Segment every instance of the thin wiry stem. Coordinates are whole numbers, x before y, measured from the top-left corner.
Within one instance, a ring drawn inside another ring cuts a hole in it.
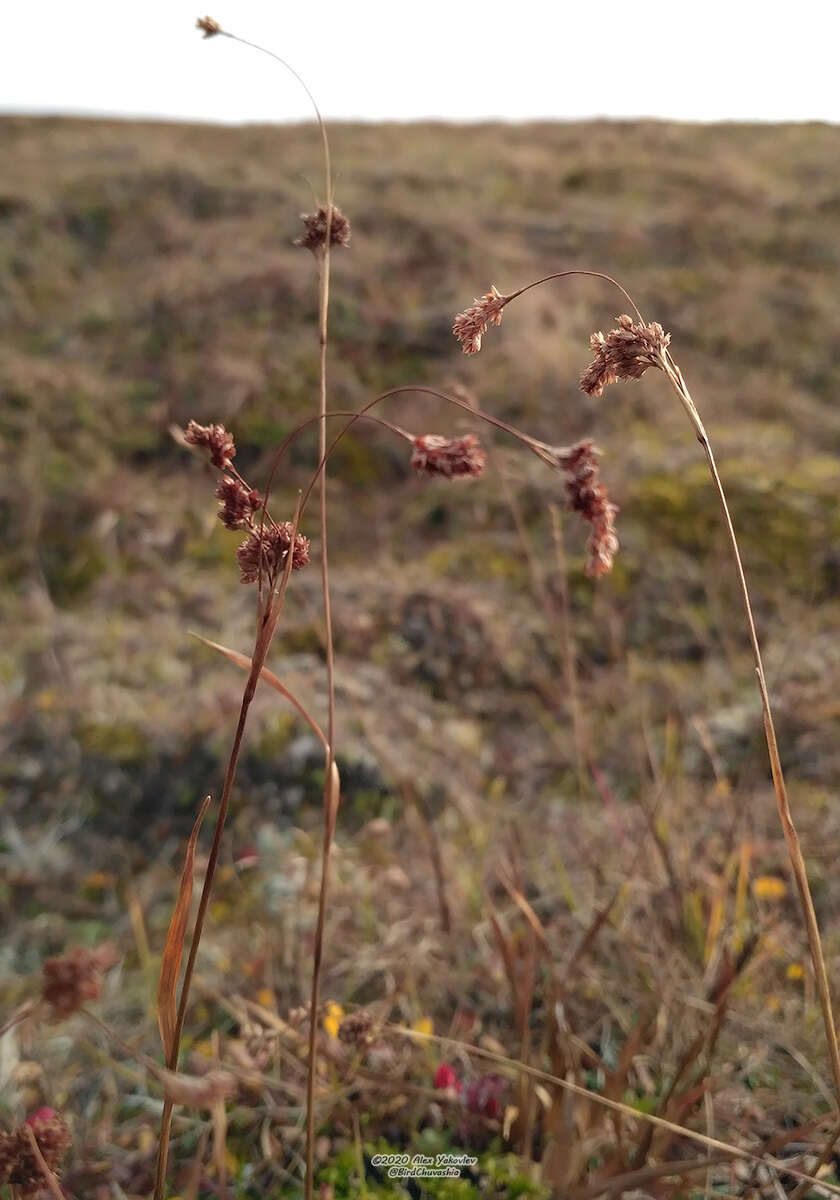
[[[225,774],[211,849],[209,855],[179,999],[172,1049],[166,1063],[169,1070],[177,1070],[184,1024],[196,960],[210,898],[233,786],[249,710],[279,616],[279,606],[273,603],[264,612],[260,631],[256,640],[250,673],[244,689],[239,716]],[[162,1114],[156,1170],[154,1200],[163,1200],[174,1103],[165,1098]],[[292,561],[291,551],[287,556],[287,563]]]
[[[268,56],[285,68],[297,81],[301,86],[309,99],[315,113],[321,137],[326,179],[326,204],[331,205],[332,197],[330,151],[326,125],[313,94],[304,80],[289,62],[280,56],[264,47],[225,30],[220,30],[219,34]],[[326,234],[329,238],[329,229]]]
[[[419,385],[403,385],[382,392],[353,413],[342,410],[330,410],[325,414],[327,418],[340,415],[348,416],[347,422],[329,444],[303,494],[301,502],[301,514],[305,511],[308,500],[318,481],[325,465],[341,440],[359,420],[372,419],[368,413],[373,407],[391,398],[412,393],[427,395],[458,407],[515,438],[549,467],[556,468],[558,464],[553,449],[548,444],[530,436],[501,419],[489,414],[460,398],[430,387]],[[282,460],[293,441],[304,429],[318,421],[322,421],[323,417],[311,417],[300,422],[287,436],[275,452],[265,491],[266,503],[269,498],[276,474]],[[387,422],[387,426],[402,437],[408,436],[404,430]]]
[[[533,288],[553,280],[573,276],[585,276],[599,278],[608,282],[618,289],[633,309],[640,322],[643,322],[643,317],[635,302],[623,286],[612,277],[604,273],[585,269],[568,269],[563,271],[550,274],[532,282],[520,288],[504,297],[505,304],[517,298]]]
[[[327,882],[330,848],[335,820],[332,797],[335,751],[335,668],[329,583],[326,473],[321,473],[319,490],[321,549],[321,572],[324,614],[328,703],[328,749],[324,796],[324,839],[321,882],[314,952],[310,1016],[310,1038],[306,1105],[305,1200],[311,1200],[314,1186],[314,1124],[315,1034],[327,897]],[[302,77],[287,60],[258,44],[224,31],[219,31],[231,39],[267,55],[286,69],[298,81],[312,104],[320,131],[324,165],[326,219],[325,242],[318,258],[319,266],[319,414],[323,418],[327,410],[327,360],[330,248],[333,204],[333,181],[327,128],[314,95]],[[322,419],[319,429],[319,457],[325,461],[325,423]]]
[[[800,899],[823,1019],[835,1092],[840,1107],[840,1060],[828,978],[819,930],[802,849],[791,811],[779,754],[775,729],[763,665],[748,588],[726,496],[707,434],[679,369],[668,351],[661,355],[662,368],[683,405],[703,448],[720,506],[735,565],[762,706],[764,728],[779,816]]]

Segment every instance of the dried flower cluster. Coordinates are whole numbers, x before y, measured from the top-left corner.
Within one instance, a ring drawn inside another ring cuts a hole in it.
[[[291,522],[281,522],[253,530],[237,550],[237,558],[241,572],[241,581],[246,584],[257,582],[261,575],[269,586],[273,586],[283,571],[288,553],[291,546],[294,527]],[[300,569],[309,563],[310,541],[300,533],[295,533],[292,555],[292,570]]]
[[[246,486],[241,480],[229,475],[224,475],[218,485],[215,494],[221,502],[219,517],[225,527],[231,530],[239,530],[251,524],[253,515],[263,504],[263,499],[259,492]]]
[[[326,206],[320,206],[317,211],[309,214],[300,214],[306,231],[295,241],[295,245],[308,249],[314,253],[326,246],[328,210]],[[331,209],[330,228],[330,245],[348,246],[351,234],[350,222],[337,206],[333,205]]]
[[[411,464],[417,474],[450,478],[480,475],[484,469],[486,457],[475,434],[469,434],[459,437],[448,439],[438,435],[428,434],[414,437]]]
[[[50,1108],[43,1108],[32,1114],[24,1124],[8,1133],[0,1131],[0,1185],[7,1184],[19,1189],[17,1194],[23,1197],[34,1196],[45,1187],[44,1175],[37,1161],[31,1144],[29,1130],[33,1132],[44,1161],[51,1172],[55,1173],[71,1142],[68,1128],[63,1119]]]
[[[555,450],[558,462],[567,476],[566,487],[568,507],[579,514],[592,526],[588,546],[589,555],[585,571],[590,577],[599,578],[611,570],[619,544],[615,528],[615,516],[619,508],[610,501],[607,487],[599,481],[598,452],[591,439],[586,439],[569,448]]]
[[[203,32],[205,39],[211,37],[218,35],[222,32],[222,27],[216,20],[207,16],[197,19],[195,27]]]
[[[490,291],[480,298],[475,299],[474,304],[466,310],[455,316],[452,331],[461,344],[464,353],[470,355],[478,353],[481,347],[482,339],[487,330],[488,324],[500,325],[504,306],[508,298],[497,291],[496,286],[492,285]]]
[[[670,335],[657,323],[634,323],[631,317],[627,314],[617,317],[618,327],[605,335],[601,332],[593,333],[589,341],[595,357],[581,377],[580,386],[583,391],[594,396],[601,396],[606,386],[619,380],[640,378],[650,366],[659,366],[660,356],[670,343]]]
[[[367,1047],[373,1040],[373,1017],[370,1011],[365,1009],[361,1009],[344,1017],[338,1029],[338,1037],[344,1043],[360,1049]]]
[[[236,454],[236,449],[233,437],[221,424],[203,426],[191,419],[183,432],[187,443],[207,451],[213,465],[221,469],[228,467]]]
[[[62,1020],[76,1012],[88,1001],[98,998],[101,993],[102,972],[115,963],[116,955],[113,947],[106,944],[93,951],[80,947],[63,956],[46,960],[43,967],[42,999],[49,1006],[52,1020]]]

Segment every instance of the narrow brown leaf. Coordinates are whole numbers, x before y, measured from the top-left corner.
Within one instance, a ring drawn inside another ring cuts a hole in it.
[[[291,703],[301,716],[305,719],[326,750],[327,746],[326,738],[320,727],[305,707],[294,695],[290,690],[286,688],[275,674],[264,666],[260,673],[261,679]],[[219,644],[196,633],[191,633],[194,637],[208,647],[216,650],[237,666],[250,671],[252,666],[252,659],[248,656]]]
[[[197,838],[211,799],[208,794],[203,801],[189,839],[175,904],[167,935],[161,966],[158,994],[158,1022],[166,1060],[169,1065],[175,1067],[171,1060],[175,1045],[175,1035],[177,1011],[177,985],[193,887],[194,863]]]

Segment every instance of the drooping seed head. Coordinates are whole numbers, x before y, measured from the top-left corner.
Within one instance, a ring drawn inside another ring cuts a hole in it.
[[[203,426],[191,419],[184,431],[184,437],[187,443],[207,451],[213,465],[221,469],[229,466],[236,453],[236,449],[233,437],[221,424]]]
[[[246,584],[255,583],[262,577],[270,587],[274,585],[284,569],[288,553],[292,543],[293,523],[281,522],[274,525],[254,530],[239,547],[236,553],[241,573],[241,581]],[[310,540],[299,533],[295,533],[292,554],[292,570],[298,570],[309,563]]]
[[[615,527],[615,518],[619,507],[610,501],[607,487],[599,481],[598,451],[591,439],[586,439],[568,448],[556,447],[553,452],[566,477],[567,504],[570,510],[578,513],[590,526],[591,532],[588,544],[588,558],[585,569],[588,576],[598,579],[612,570],[615,555],[620,547]]]
[[[421,435],[414,438],[411,465],[418,474],[450,478],[479,476],[485,467],[486,457],[476,434],[470,433],[456,438],[448,438],[432,434]]]
[[[326,246],[328,210],[326,206],[320,206],[317,211],[309,214],[301,214],[301,220],[305,226],[304,233],[293,243],[316,253],[320,251]],[[351,234],[350,221],[334,204],[331,209],[329,238],[331,246],[349,246]]]
[[[498,292],[495,286],[491,285],[491,290],[480,298],[476,298],[472,306],[455,316],[452,331],[461,344],[464,353],[470,355],[478,353],[481,347],[482,339],[487,330],[488,324],[500,325],[504,305],[507,301],[507,297]]]
[[[669,344],[671,336],[657,323],[634,323],[629,314],[617,317],[618,327],[605,335],[601,332],[592,333],[590,343],[595,356],[581,377],[580,384],[582,390],[591,396],[601,396],[606,386],[619,380],[638,380],[650,366],[660,367],[660,357]]]
[[[196,28],[202,31],[205,39],[211,37],[218,35],[222,32],[222,27],[216,20],[208,16],[196,20]]]

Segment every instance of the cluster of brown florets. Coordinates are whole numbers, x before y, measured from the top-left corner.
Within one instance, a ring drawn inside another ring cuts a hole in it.
[[[263,507],[263,498],[256,489],[251,489],[239,479],[229,475],[224,475],[218,485],[215,494],[221,502],[219,517],[225,527],[231,530],[239,530],[251,525],[256,511]]]
[[[350,222],[337,206],[332,205],[330,209],[322,205],[314,213],[300,215],[306,231],[294,243],[315,253],[325,248],[327,238],[327,228],[329,215],[329,241],[331,246],[349,246],[351,233]]]
[[[489,324],[500,325],[504,306],[508,298],[500,293],[493,284],[490,291],[480,298],[475,299],[474,304],[464,311],[455,316],[452,331],[461,344],[464,353],[470,355],[478,353]]]
[[[208,16],[196,20],[196,28],[203,32],[205,39],[211,37],[215,36],[223,32],[219,22]]]
[[[293,527],[290,522],[275,522],[266,511],[264,497],[255,489],[251,488],[231,465],[236,452],[233,436],[220,423],[204,427],[191,420],[184,431],[184,441],[205,451],[213,465],[226,471],[214,492],[220,503],[219,517],[225,527],[233,531],[248,530],[248,536],[236,551],[243,583],[255,583],[261,578],[272,587],[283,573],[288,552],[293,543],[292,569],[299,569],[309,562],[310,541],[300,533],[292,535]],[[264,514],[259,523],[254,516],[261,508]]]
[[[30,1116],[24,1124],[9,1132],[0,1132],[0,1185],[10,1185],[17,1189],[17,1194],[24,1198],[34,1196],[45,1187],[46,1181],[43,1169],[37,1159],[32,1143],[33,1135],[47,1169],[54,1175],[71,1142],[69,1130],[63,1119],[50,1108],[42,1108]]]
[[[566,490],[568,507],[579,514],[591,527],[586,572],[590,577],[599,578],[611,570],[619,544],[615,528],[615,517],[619,508],[610,501],[607,487],[599,481],[598,451],[591,439],[586,439],[568,448],[557,448],[554,452],[559,465],[566,475]]]
[[[236,454],[235,444],[232,435],[220,424],[214,424],[207,426],[203,426],[190,419],[184,431],[184,437],[187,443],[207,451],[213,465],[220,469],[228,468]]]
[[[103,972],[118,960],[113,946],[106,944],[93,951],[80,947],[63,956],[46,960],[43,966],[42,998],[48,1007],[53,1020],[62,1020],[77,1012],[86,1003],[99,997],[101,993]]]
[[[418,474],[449,478],[479,476],[485,467],[486,457],[476,434],[470,434],[450,439],[434,434],[421,435],[414,438],[411,465]]]
[[[292,570],[300,569],[308,564],[310,556],[310,540],[295,530],[292,522],[285,522],[267,524],[262,528],[255,528],[249,535],[236,552],[241,574],[241,581],[246,584],[257,582],[262,576],[265,580],[272,586],[283,573],[290,548],[292,548]]]
[[[345,1044],[359,1049],[363,1049],[370,1045],[374,1039],[373,1029],[374,1025],[373,1013],[366,1009],[360,1009],[343,1018],[338,1029],[338,1037]]]
[[[606,386],[619,380],[632,380],[640,378],[650,366],[660,367],[662,354],[670,343],[670,335],[657,323],[635,323],[628,314],[617,317],[618,327],[605,335],[601,332],[593,333],[589,341],[595,357],[581,377],[580,386],[583,391],[594,396],[601,396]]]

